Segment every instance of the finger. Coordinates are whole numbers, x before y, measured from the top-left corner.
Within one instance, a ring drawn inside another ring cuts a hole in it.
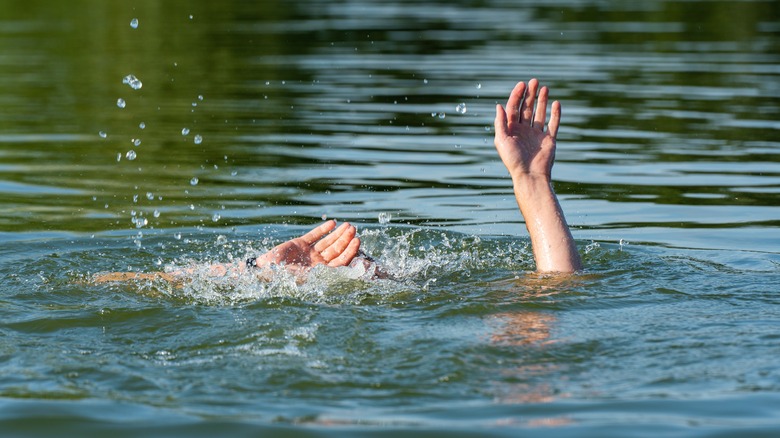
[[[350,226],[340,235],[338,239],[325,249],[321,251],[321,256],[326,262],[338,257],[341,254],[349,247],[351,241],[355,239],[356,231],[355,227]]]
[[[310,231],[302,236],[300,237],[306,244],[311,245],[319,240],[329,232],[334,229],[337,223],[333,220],[329,220],[315,228]]]
[[[519,82],[513,89],[510,95],[506,105],[506,110],[509,122],[517,122],[519,119],[519,113],[522,100],[526,90],[526,84],[523,82]]]
[[[532,118],[533,116],[534,102],[535,102],[538,84],[538,80],[534,78],[529,81],[528,85],[528,89],[526,93],[525,99],[522,104],[520,110],[520,123],[530,125],[533,120]]]
[[[549,121],[547,133],[554,139],[556,139],[558,131],[561,115],[561,105],[558,101],[554,101],[552,104],[550,121]]]
[[[349,265],[359,252],[360,244],[361,243],[359,238],[355,237],[349,243],[345,250],[340,253],[337,257],[328,262],[328,266],[332,267],[336,267]]]
[[[347,228],[351,226],[349,223],[345,222],[328,235],[323,237],[318,241],[314,245],[314,249],[321,252],[326,248],[333,244],[344,232]]]
[[[547,106],[548,100],[548,88],[545,86],[540,89],[536,105],[536,110],[532,126],[533,126],[543,130],[546,117]]]
[[[502,139],[508,136],[507,115],[503,107],[499,103],[496,106],[496,116],[494,122],[494,126],[496,139]]]

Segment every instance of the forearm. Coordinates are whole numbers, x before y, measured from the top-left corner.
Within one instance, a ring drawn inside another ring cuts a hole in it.
[[[534,176],[523,174],[513,178],[515,196],[526,224],[531,239],[537,270],[541,272],[573,272],[581,269],[582,265],[575,243],[565,219],[562,209],[553,190],[549,179],[543,176]]]

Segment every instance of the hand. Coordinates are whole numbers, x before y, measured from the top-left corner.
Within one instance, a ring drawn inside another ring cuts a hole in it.
[[[306,270],[320,264],[324,264],[331,267],[345,266],[350,264],[359,251],[360,241],[356,236],[356,230],[354,226],[344,223],[333,231],[336,226],[336,221],[330,220],[299,237],[278,245],[262,256],[255,260],[256,265],[261,267],[271,264],[282,264],[294,270]]]
[[[552,102],[551,116],[546,133],[544,127],[548,97],[548,88],[543,86],[538,92],[538,101],[534,112],[534,104],[537,99],[538,80],[532,78],[527,85],[523,82],[519,82],[512,91],[508,99],[506,112],[500,104],[496,106],[495,131],[495,146],[504,164],[514,179],[524,176],[541,176],[550,181],[555,154],[556,140],[561,114],[560,102]]]

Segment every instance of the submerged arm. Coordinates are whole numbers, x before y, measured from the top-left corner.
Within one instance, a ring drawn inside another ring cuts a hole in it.
[[[348,266],[359,252],[360,242],[354,226],[344,223],[336,229],[336,221],[330,220],[316,227],[301,237],[295,238],[278,245],[259,257],[249,259],[246,263],[214,264],[209,267],[209,276],[224,276],[232,273],[237,274],[251,267],[259,278],[268,280],[273,274],[270,265],[281,265],[294,274],[301,277],[315,266],[322,264],[332,267]],[[93,280],[97,282],[109,282],[135,280],[153,280],[160,279],[174,283],[179,282],[194,272],[191,268],[167,273],[158,272],[150,273],[115,272],[98,275]]]
[[[556,138],[562,109],[558,101],[553,102],[549,124],[546,133],[544,129],[549,90],[545,86],[538,90],[538,81],[532,78],[527,85],[521,82],[516,85],[509,97],[506,110],[500,105],[496,105],[495,132],[495,145],[502,160],[511,175],[516,199],[530,235],[537,269],[542,272],[572,272],[582,269],[581,261],[561,207],[553,190],[551,174],[556,148]]]

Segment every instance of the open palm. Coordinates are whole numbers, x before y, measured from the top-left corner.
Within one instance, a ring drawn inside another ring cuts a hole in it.
[[[257,258],[255,262],[257,266],[264,266],[270,264],[282,264],[289,267],[304,268],[310,268],[320,264],[335,267],[348,265],[357,254],[360,246],[360,240],[356,236],[356,228],[346,222],[333,231],[337,224],[332,219],[317,227],[300,237],[288,241],[276,246],[262,256]]]
[[[496,110],[495,128],[496,132],[495,145],[500,157],[512,176],[528,175],[541,176],[550,179],[555,155],[556,137],[561,115],[561,107],[557,101],[552,103],[551,116],[547,131],[544,130],[548,97],[548,87],[542,87],[537,96],[538,81],[533,78],[527,85],[523,81],[516,85],[509,97],[506,110],[498,104]],[[535,101],[537,110],[533,110]]]

